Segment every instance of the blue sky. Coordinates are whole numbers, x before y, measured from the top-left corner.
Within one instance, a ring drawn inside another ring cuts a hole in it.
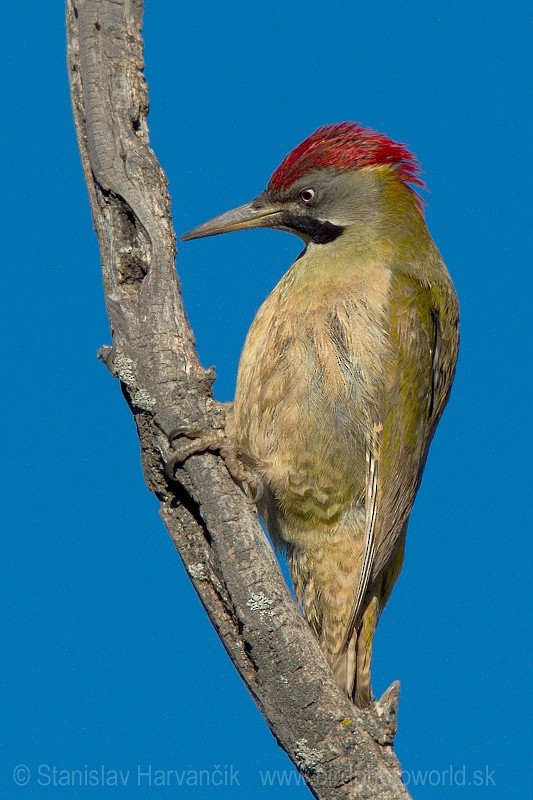
[[[286,152],[323,123],[355,119],[410,145],[422,163],[429,188],[427,221],[455,281],[462,308],[462,350],[452,398],[435,439],[409,529],[405,567],[376,634],[373,686],[378,695],[397,677],[402,683],[397,751],[414,798],[527,797],[532,790],[529,750],[531,639],[530,621],[531,327],[531,127],[530,11],[518,5],[446,2],[369,4],[304,2],[181,4],[158,0],[145,13],[146,74],[149,84],[151,142],[169,178],[177,232],[255,197]],[[3,236],[3,510],[1,572],[1,787],[5,798],[58,797],[51,770],[122,770],[125,786],[63,787],[64,797],[118,798],[308,796],[305,787],[266,787],[267,771],[291,769],[239,680],[202,611],[142,479],[134,427],[117,385],[94,355],[110,339],[102,295],[98,254],[70,116],[61,3],[37,12],[28,4],[12,3],[4,10],[2,60]],[[297,238],[262,229],[180,246],[178,262],[186,303],[204,365],[217,365],[216,397],[231,400],[241,343],[258,306],[300,250]],[[28,786],[17,786],[12,772],[18,764],[30,768]],[[164,788],[154,786],[157,769],[177,771]],[[222,781],[226,786],[193,786],[195,781]]]

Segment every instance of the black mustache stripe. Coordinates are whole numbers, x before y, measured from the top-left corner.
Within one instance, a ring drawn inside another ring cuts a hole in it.
[[[327,221],[323,221],[310,217],[296,215],[287,212],[280,217],[280,221],[283,226],[289,229],[303,234],[307,236],[316,244],[325,244],[335,240],[343,233],[345,227],[336,225]]]

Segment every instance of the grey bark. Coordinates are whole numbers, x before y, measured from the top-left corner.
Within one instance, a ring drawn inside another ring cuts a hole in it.
[[[392,746],[396,723],[397,684],[393,685],[371,713],[358,711],[337,686],[308,628],[291,599],[271,549],[259,525],[253,506],[229,475],[223,460],[212,452],[190,456],[177,471],[179,482],[168,484],[163,467],[170,455],[167,434],[179,424],[222,431],[225,414],[210,392],[214,374],[202,368],[195,351],[193,337],[184,311],[175,265],[175,241],[165,177],[149,145],[147,123],[147,89],[143,73],[142,0],[67,0],[68,65],[76,130],[100,248],[106,304],[112,332],[112,347],[103,347],[99,355],[117,377],[138,429],[145,481],[161,502],[161,514],[197,593],[234,664],[273,732],[317,798],[376,798],[386,800],[408,797]]]

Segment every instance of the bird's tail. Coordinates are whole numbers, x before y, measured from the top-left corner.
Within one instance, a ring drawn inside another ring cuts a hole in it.
[[[373,700],[370,677],[370,668],[373,639],[379,616],[378,596],[373,596],[366,607],[359,625],[353,632],[346,646],[341,652],[334,654],[330,652],[326,654],[330,663],[337,684],[353,701],[355,705],[361,708],[369,707]]]
[[[401,569],[404,553],[406,526],[405,524],[388,565],[374,582],[365,602],[364,609],[345,647],[339,653],[325,652],[338,685],[353,701],[355,705],[361,708],[369,706],[373,701],[370,679],[370,670],[373,639],[380,615],[388,600]]]

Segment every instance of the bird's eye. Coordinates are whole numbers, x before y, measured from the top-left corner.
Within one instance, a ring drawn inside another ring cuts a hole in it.
[[[300,200],[304,203],[309,204],[315,199],[316,195],[316,190],[310,187],[304,189],[300,191],[299,196]]]

